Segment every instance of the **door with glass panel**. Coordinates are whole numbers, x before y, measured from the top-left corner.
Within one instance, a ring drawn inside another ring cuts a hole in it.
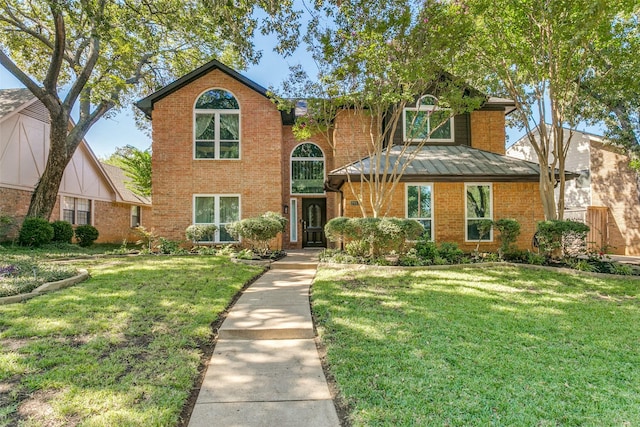
[[[324,232],[324,226],[326,223],[326,199],[322,198],[315,198],[311,199],[302,199],[303,247],[326,247],[326,240]]]

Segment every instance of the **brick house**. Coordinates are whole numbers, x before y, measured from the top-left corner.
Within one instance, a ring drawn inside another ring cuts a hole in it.
[[[360,212],[355,195],[359,193],[352,153],[364,150],[366,135],[353,123],[362,119],[346,110],[336,118],[333,145],[321,136],[314,136],[305,141],[296,141],[292,131],[295,113],[279,111],[267,95],[266,89],[219,62],[215,59],[138,102],[137,106],[153,121],[153,225],[158,235],[172,239],[183,239],[186,227],[195,223],[212,223],[221,227],[215,237],[215,243],[232,241],[223,228],[226,223],[270,211],[281,212],[290,222],[281,239],[283,249],[327,245],[321,228],[327,220],[337,216],[359,216]],[[477,222],[481,219],[515,218],[522,224],[522,233],[518,243],[521,248],[529,248],[536,224],[543,216],[538,188],[539,168],[535,163],[505,157],[505,117],[513,108],[513,101],[490,97],[479,110],[451,118],[417,155],[393,195],[388,215],[420,219],[433,240],[455,242],[466,250],[473,250],[477,243]],[[497,248],[498,241],[492,234],[484,240],[482,248]],[[422,105],[416,104],[407,114],[423,115]],[[373,159],[359,158],[364,166]],[[401,128],[395,138],[404,139]]]
[[[87,143],[83,139],[65,170],[55,205],[50,220],[64,219],[75,225],[90,224],[99,230],[98,242],[109,242],[120,243],[125,239],[132,240],[136,239],[131,227],[149,222],[151,215],[151,199],[137,196],[126,188],[124,172],[118,168],[100,163]],[[0,89],[0,213],[14,218],[17,226],[21,223],[27,212],[33,191],[46,164],[49,146],[49,115],[43,104],[26,89]],[[17,227],[6,236],[0,236],[0,239],[10,239],[16,237]]]
[[[637,172],[629,168],[629,158],[622,150],[609,144],[600,136],[574,130],[566,160],[566,169],[579,175],[577,179],[567,182],[565,189],[565,207],[564,218],[586,222],[591,228],[588,240],[593,243],[594,249],[605,248],[611,253],[622,255],[640,255],[640,183]],[[507,155],[526,160],[537,162],[537,157],[526,135],[507,149]],[[565,133],[565,139],[569,138],[568,129]]]

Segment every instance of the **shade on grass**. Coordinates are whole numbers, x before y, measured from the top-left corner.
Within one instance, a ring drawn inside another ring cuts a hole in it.
[[[29,421],[27,425],[64,425],[78,423],[90,426],[175,426],[196,378],[202,352],[201,346],[211,338],[211,325],[245,283],[259,272],[258,268],[233,264],[221,257],[138,257],[131,259],[109,259],[87,263],[92,279],[77,286],[35,298],[24,303],[0,307],[0,425]]]
[[[312,302],[322,339],[327,347],[327,359],[342,395],[350,406],[354,426],[466,425],[640,425],[640,281],[603,279],[535,270],[496,268],[457,268],[449,270],[345,270],[326,268],[320,269],[313,287]]]

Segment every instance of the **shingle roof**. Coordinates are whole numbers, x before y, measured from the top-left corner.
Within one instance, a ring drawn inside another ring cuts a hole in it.
[[[116,166],[100,162],[102,167],[106,173],[124,202],[135,204],[151,205],[151,198],[137,195],[126,187],[125,183],[130,180],[125,174],[123,170]]]
[[[25,104],[29,103],[35,99],[35,97],[27,88],[19,88],[15,89],[0,89],[0,120]]]
[[[506,156],[461,145],[449,146],[436,146],[428,145],[420,148],[416,147],[408,147],[407,151],[399,160],[400,164],[404,164],[416,149],[419,150],[404,172],[401,181],[474,181],[539,181],[540,169],[538,164]],[[339,186],[347,179],[347,175],[351,176],[353,180],[359,180],[361,173],[369,174],[371,169],[371,159],[369,157],[329,172],[329,183],[333,186]],[[392,165],[397,161],[401,153],[401,146],[391,148],[389,160]],[[382,159],[383,165],[387,157],[384,153]]]

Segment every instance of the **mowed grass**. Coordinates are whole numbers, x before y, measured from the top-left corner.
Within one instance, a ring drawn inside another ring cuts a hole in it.
[[[229,258],[205,256],[147,257],[119,258],[88,261],[78,266],[88,268],[92,277],[86,282],[67,289],[38,297],[24,303],[0,306],[0,425],[50,426],[57,425],[108,426],[175,426],[196,379],[204,345],[210,342],[212,334],[211,325],[245,283],[260,272],[258,268],[230,263]]]
[[[604,279],[521,268],[457,268],[446,270],[337,269],[325,267],[320,269],[312,289],[312,302],[322,341],[326,345],[329,368],[348,407],[353,426],[579,426],[640,426],[640,280]]]

